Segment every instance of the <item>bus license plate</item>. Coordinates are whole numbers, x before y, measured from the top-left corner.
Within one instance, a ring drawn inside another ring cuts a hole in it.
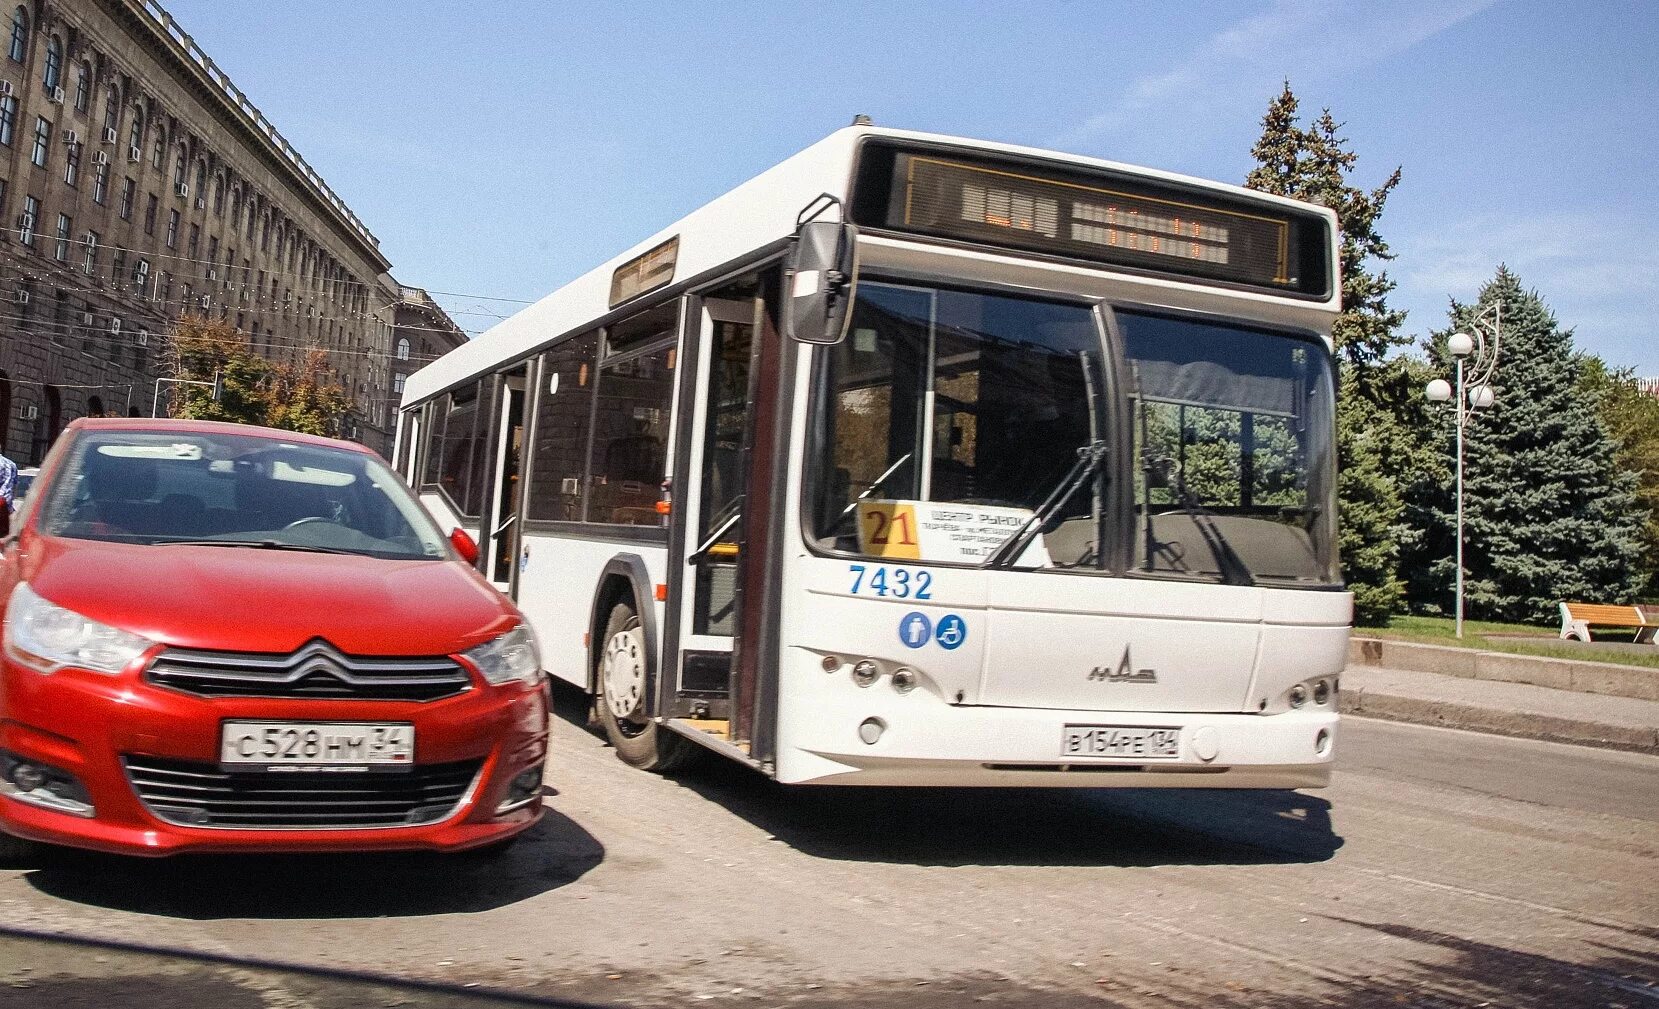
[[[1173,759],[1179,756],[1180,728],[1138,727],[1102,725],[1078,725],[1068,724],[1063,727],[1062,756],[1069,756],[1150,759]]]
[[[367,723],[228,721],[223,724],[220,761],[222,765],[271,767],[382,766],[412,766],[414,750],[414,727],[407,723]]]

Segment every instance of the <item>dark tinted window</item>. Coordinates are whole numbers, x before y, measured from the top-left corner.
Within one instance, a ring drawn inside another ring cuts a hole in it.
[[[582,488],[593,401],[597,334],[587,334],[564,342],[544,354],[531,456],[527,517],[531,520],[581,521],[582,517]]]
[[[667,446],[676,358],[675,346],[670,341],[606,361],[601,369],[590,466],[591,479],[586,520],[593,522],[638,525],[659,525],[662,521],[655,508],[666,472]]]
[[[435,481],[464,516],[478,516],[484,495],[484,476],[489,422],[479,384],[454,391],[448,398],[448,409],[443,420],[443,431]]]

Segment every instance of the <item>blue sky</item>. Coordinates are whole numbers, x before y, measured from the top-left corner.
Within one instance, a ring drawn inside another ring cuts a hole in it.
[[[1588,351],[1659,376],[1659,192],[1659,3],[1545,3],[1526,0],[1276,0],[1207,4],[1087,3],[653,3],[357,1],[230,5],[219,0],[171,0],[171,11],[378,234],[400,280],[445,292],[533,300],[864,112],[884,124],[1049,147],[1237,182],[1244,177],[1265,104],[1288,77],[1310,115],[1331,106],[1360,156],[1358,183],[1376,185],[1398,164],[1405,174],[1379,225],[1399,257],[1390,268],[1413,335],[1443,326],[1448,298],[1469,299],[1502,261],[1540,291]],[[513,304],[447,295],[462,325],[481,330]]]

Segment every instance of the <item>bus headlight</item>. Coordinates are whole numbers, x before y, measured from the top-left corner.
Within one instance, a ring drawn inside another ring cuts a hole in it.
[[[871,660],[866,659],[858,661],[853,667],[852,675],[855,682],[862,687],[868,687],[874,684],[880,677],[879,667]]]

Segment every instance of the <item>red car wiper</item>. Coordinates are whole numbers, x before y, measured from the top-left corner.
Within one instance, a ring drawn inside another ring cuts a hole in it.
[[[284,542],[270,539],[258,540],[225,540],[204,539],[200,540],[185,540],[155,541],[157,545],[235,547],[351,555],[357,552],[341,549]]]

